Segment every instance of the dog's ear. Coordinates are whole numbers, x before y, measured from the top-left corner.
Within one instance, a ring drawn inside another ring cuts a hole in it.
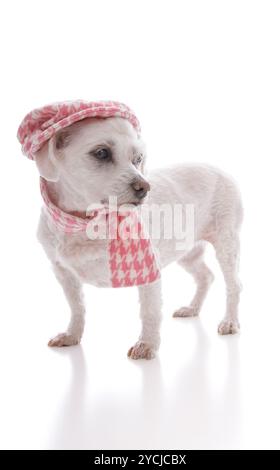
[[[46,142],[42,148],[35,154],[35,161],[39,171],[40,175],[48,181],[54,181],[52,182],[58,181],[59,178],[58,169],[53,160],[54,160],[51,154],[51,144],[52,138],[50,141]]]
[[[52,141],[53,150],[55,154],[60,154],[63,150],[63,149],[67,147],[70,142],[71,136],[72,133],[70,132],[70,128],[66,128],[57,133],[53,138]]]
[[[55,182],[58,181],[59,177],[58,159],[62,156],[63,150],[70,142],[70,134],[68,130],[63,130],[58,133],[47,142],[44,145],[35,155],[35,161],[37,165],[40,175],[47,180]]]

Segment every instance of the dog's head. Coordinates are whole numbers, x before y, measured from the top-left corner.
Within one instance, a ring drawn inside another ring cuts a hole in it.
[[[117,197],[118,204],[138,204],[142,202],[150,188],[148,181],[144,178],[145,147],[132,125],[125,119],[116,117],[102,119],[98,118],[88,118],[75,123],[60,131],[45,144],[37,153],[35,158],[40,174],[48,181],[56,182],[58,187],[72,195],[72,204],[76,205],[75,209],[84,211],[91,203],[106,203],[111,195]]]

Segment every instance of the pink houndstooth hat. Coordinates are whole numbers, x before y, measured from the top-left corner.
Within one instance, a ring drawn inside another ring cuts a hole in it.
[[[128,120],[140,135],[140,125],[138,120],[134,113],[125,104],[113,101],[107,101],[89,102],[81,100],[71,101],[59,102],[35,109],[26,115],[19,127],[17,135],[18,139],[22,145],[22,151],[29,159],[34,159],[34,155],[43,145],[47,141],[56,133],[60,130],[78,121],[91,117],[103,118],[114,117],[121,117]]]

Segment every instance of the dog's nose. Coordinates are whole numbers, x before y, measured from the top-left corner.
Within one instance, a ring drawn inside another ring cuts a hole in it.
[[[150,185],[146,180],[142,179],[137,179],[131,183],[131,186],[133,190],[135,195],[139,200],[144,198],[147,194],[147,193],[150,189]]]

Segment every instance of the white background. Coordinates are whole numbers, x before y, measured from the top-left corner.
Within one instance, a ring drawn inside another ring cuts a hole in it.
[[[1,3],[0,19],[1,69],[1,259],[0,444],[1,448],[181,449],[206,448],[279,448],[280,396],[279,359],[280,304],[279,299],[279,216],[280,16],[280,2],[271,0],[171,1],[143,0],[93,1],[11,1]],[[81,346],[54,351],[46,346],[48,338],[66,327],[69,309],[35,235],[41,202],[35,165],[22,156],[16,133],[21,120],[32,108],[58,100],[77,99],[113,99],[125,102],[134,109],[140,120],[148,148],[150,168],[176,162],[203,161],[220,166],[234,176],[241,188],[245,209],[245,218],[242,234],[241,276],[244,287],[240,306],[241,334],[234,337],[218,337],[216,327],[223,315],[225,298],[223,280],[210,247],[206,258],[217,276],[199,319],[172,320],[172,311],[190,301],[194,287],[191,278],[175,265],[167,268],[163,274],[164,292],[164,316],[161,351],[155,360],[134,362],[125,357],[127,350],[135,342],[139,331],[137,293],[133,290],[105,290],[86,287],[88,312],[85,336]]]

